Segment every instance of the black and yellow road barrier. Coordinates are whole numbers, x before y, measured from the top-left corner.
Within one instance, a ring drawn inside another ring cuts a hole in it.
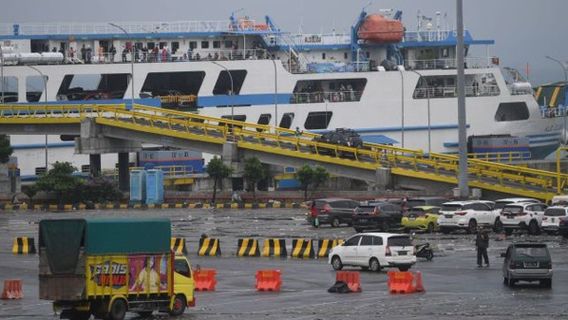
[[[291,257],[296,258],[314,258],[314,253],[312,241],[311,239],[293,239],[292,242],[292,250]]]
[[[285,239],[265,239],[262,254],[263,257],[287,257],[287,255]]]
[[[186,240],[183,238],[172,237],[171,240],[171,250],[176,254],[187,254]]]
[[[260,256],[260,251],[259,244],[257,239],[247,238],[243,238],[245,239],[238,239],[238,241],[237,256],[242,257],[256,257]]]
[[[341,239],[321,239],[319,240],[318,241],[318,252],[317,257],[321,258],[324,257],[328,257],[330,250],[334,247],[343,243],[345,241]]]
[[[26,237],[18,237],[14,239],[13,244],[12,253],[15,254],[35,254],[36,252],[35,243],[34,238]]]
[[[199,256],[220,256],[221,254],[220,242],[219,239],[213,238],[201,238],[199,242],[199,246],[198,253]]]

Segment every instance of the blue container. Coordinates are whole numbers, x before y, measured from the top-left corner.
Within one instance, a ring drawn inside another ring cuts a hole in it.
[[[142,203],[145,201],[146,195],[146,172],[143,170],[132,170],[130,173],[130,202]]]
[[[146,204],[162,204],[164,201],[164,175],[162,170],[156,169],[146,170]]]

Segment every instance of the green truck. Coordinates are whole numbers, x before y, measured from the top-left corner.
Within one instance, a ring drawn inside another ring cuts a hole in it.
[[[195,306],[194,289],[195,285],[189,260],[184,256],[174,254],[170,249],[171,233],[170,219],[156,218],[133,219],[53,219],[40,221],[39,230],[39,295],[40,299],[53,301],[54,310],[59,313],[62,319],[89,319],[91,315],[101,319],[120,320],[124,319],[126,312],[134,312],[148,317],[153,311],[166,312],[174,316],[183,314],[187,306]]]

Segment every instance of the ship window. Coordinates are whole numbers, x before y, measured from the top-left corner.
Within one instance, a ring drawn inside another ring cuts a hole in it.
[[[176,52],[179,48],[180,47],[179,42],[172,42],[171,45],[172,46],[171,49],[171,53],[173,54],[177,53]]]
[[[500,103],[498,109],[495,115],[495,121],[499,122],[514,121],[527,120],[529,117],[529,112],[527,106],[525,102],[512,102],[508,103]]]
[[[205,77],[205,72],[201,71],[196,71],[192,72],[160,72],[148,73],[148,74],[145,80],[141,91],[150,93],[153,97],[160,96],[183,95],[197,95]]]
[[[10,76],[5,76],[3,81],[4,95],[4,102],[8,103],[13,102],[18,102],[18,80],[16,77]],[[1,94],[0,96],[0,100],[1,100]],[[2,103],[2,101],[0,101],[0,103]]]
[[[457,97],[457,80],[455,75],[446,75],[442,76],[423,76],[419,78],[413,96],[414,99],[440,98],[453,98]],[[466,97],[489,96],[497,96],[500,94],[500,90],[493,74],[487,73],[489,74],[471,74],[465,75],[465,91]]]
[[[159,42],[159,49],[162,49],[167,46],[167,42]]]
[[[233,41],[231,40],[225,40],[224,43],[224,47],[227,48],[231,48],[232,50],[233,46]]]
[[[322,53],[322,60],[325,60],[326,58],[326,53],[324,53],[326,52]]]
[[[302,80],[297,82],[295,86],[291,100],[291,103],[313,103],[334,102],[343,102],[360,101],[362,95],[366,85],[367,79],[363,78],[358,78],[354,79],[337,79],[315,80]]]
[[[190,41],[189,44],[189,48],[192,49],[192,50],[197,48],[197,42],[195,41]]]
[[[346,59],[347,61],[348,57],[348,52],[344,52],[344,59]]]
[[[209,47],[209,41],[201,41],[201,48],[204,49],[208,49]]]
[[[308,115],[304,125],[305,129],[311,130],[312,129],[326,129],[328,126],[332,116],[332,112],[310,112]]]
[[[59,101],[95,100],[118,99],[123,98],[129,83],[130,74],[125,73],[121,73],[117,74],[87,74],[65,75],[57,94],[56,99]]]
[[[220,118],[228,119],[232,119],[233,120],[245,122],[247,117],[246,116],[246,115],[224,115]]]
[[[223,69],[220,73],[212,93],[215,95],[231,95],[231,79],[234,91],[233,94],[237,95],[239,94],[247,73],[247,70],[229,70],[229,72]]]
[[[213,48],[217,49],[221,47],[221,42],[219,41],[213,41]]]
[[[40,76],[27,76],[26,79],[26,98],[27,102],[39,102],[44,90],[45,85],[44,81],[48,81],[47,76],[44,77]]]
[[[294,117],[294,113],[284,113],[284,114],[280,122],[279,127],[288,129],[291,127]]]
[[[155,43],[153,42],[148,42],[147,45],[148,50],[150,50],[154,49],[155,45]]]
[[[257,123],[261,125],[265,125],[269,124],[269,123],[271,119],[271,114],[261,114]]]

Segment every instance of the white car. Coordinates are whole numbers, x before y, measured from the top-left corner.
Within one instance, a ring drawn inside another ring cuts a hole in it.
[[[541,229],[546,232],[550,234],[554,234],[554,233],[558,232],[561,218],[565,218],[568,217],[568,207],[562,206],[552,206],[547,208],[544,212],[543,221],[542,219]]]
[[[516,229],[527,230],[529,234],[534,235],[539,234],[545,210],[547,207],[544,203],[521,202],[519,203],[508,204],[503,207],[501,214],[500,221],[506,234],[511,234]]]
[[[533,198],[523,198],[518,197],[514,198],[506,198],[495,200],[493,208],[494,212],[499,218],[496,222],[495,229],[499,231],[502,229],[502,225],[500,219],[500,215],[502,210],[505,206],[509,204],[520,203],[540,203],[542,202],[538,200]]]
[[[403,271],[407,271],[416,261],[415,248],[412,244],[409,235],[385,233],[372,233],[359,233],[349,238],[342,244],[335,247],[330,251],[328,261],[332,266],[334,270],[340,270],[345,266],[357,266],[377,272],[383,268],[396,267]]]
[[[499,217],[493,209],[491,202],[480,200],[473,200],[471,201],[457,201],[447,202],[443,204],[442,208],[439,212],[438,222],[439,230],[443,233],[447,234],[453,230],[462,229],[469,233],[476,233],[478,226],[483,226],[494,227],[495,223]]]

